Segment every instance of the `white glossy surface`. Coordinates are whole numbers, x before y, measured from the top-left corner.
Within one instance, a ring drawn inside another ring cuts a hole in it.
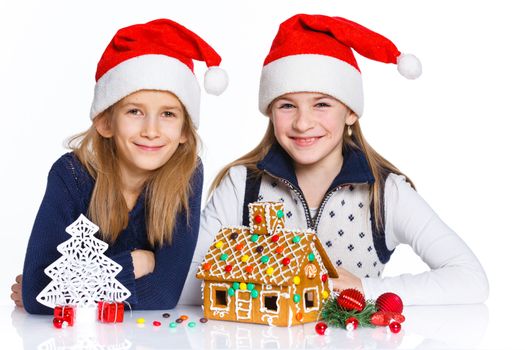
[[[407,307],[404,312],[407,319],[400,334],[389,333],[382,327],[373,329],[361,328],[351,333],[341,329],[330,328],[330,334],[323,336],[317,335],[314,328],[315,323],[286,328],[212,320],[203,325],[198,321],[202,316],[202,308],[195,306],[179,306],[175,309],[166,311],[172,316],[168,319],[162,317],[163,311],[135,311],[132,316],[127,312],[123,324],[104,324],[96,322],[93,318],[77,318],[77,325],[64,329],[55,329],[52,324],[52,316],[30,315],[18,308],[0,307],[0,319],[3,323],[2,336],[11,349],[83,349],[87,348],[106,349],[170,349],[179,348],[212,349],[246,348],[283,349],[292,348],[296,349],[337,348],[360,349],[466,349],[490,347],[485,338],[489,322],[489,313],[486,305],[467,305],[463,306]],[[190,319],[173,329],[169,328],[169,323],[185,313]],[[140,317],[145,318],[146,323],[140,327],[135,321]],[[151,325],[154,320],[162,321],[162,325],[158,328]],[[190,321],[196,321],[196,327],[192,328],[187,326]]]

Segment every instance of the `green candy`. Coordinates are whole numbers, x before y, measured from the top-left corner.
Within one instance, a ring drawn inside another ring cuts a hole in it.
[[[278,210],[276,214],[278,218],[282,218],[284,215],[283,211],[282,210]]]
[[[229,288],[228,291],[228,295],[230,296],[234,296],[235,294],[235,290],[233,288]]]
[[[259,294],[257,290],[253,289],[251,292],[251,297],[253,298],[257,298]]]
[[[254,234],[253,234],[250,239],[252,242],[256,242],[258,240],[259,236],[260,235]]]
[[[177,323],[175,322],[171,322],[169,325],[170,328],[176,328],[177,327]]]
[[[311,263],[312,262],[315,260],[315,256],[313,252],[310,252],[308,255],[308,259]]]
[[[269,261],[269,257],[265,255],[261,257],[261,262],[263,263],[267,263]]]
[[[239,282],[234,282],[232,286],[234,290],[238,290],[240,287],[240,286]]]
[[[221,255],[220,258],[221,261],[224,261],[228,259],[228,254],[225,254],[225,253]]]
[[[250,283],[248,283],[247,286],[247,290],[252,291],[254,287],[254,284]]]
[[[298,243],[301,239],[301,237],[299,236],[295,236],[294,238],[293,236],[292,242],[294,243]]]
[[[298,294],[294,294],[293,299],[294,303],[299,303],[301,299],[301,296]]]
[[[188,323],[188,327],[192,328],[196,326],[196,323],[192,321],[193,322],[190,322]]]

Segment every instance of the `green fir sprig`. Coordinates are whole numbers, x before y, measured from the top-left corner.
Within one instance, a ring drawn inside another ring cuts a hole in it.
[[[346,320],[351,317],[357,318],[360,327],[375,327],[370,321],[371,316],[377,311],[374,300],[367,300],[364,309],[359,312],[355,309],[350,311],[343,308],[339,305],[336,298],[330,297],[325,304],[321,312],[321,318],[330,326],[346,329]]]

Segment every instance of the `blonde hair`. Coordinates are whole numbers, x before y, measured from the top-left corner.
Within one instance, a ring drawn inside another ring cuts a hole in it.
[[[383,202],[382,197],[385,180],[389,173],[393,173],[405,176],[407,181],[414,189],[415,187],[411,180],[396,167],[373,149],[366,141],[361,130],[358,119],[352,126],[352,137],[344,132],[343,139],[344,145],[363,152],[366,158],[375,182],[369,188],[375,228],[377,232],[383,232],[383,221],[382,208]],[[257,168],[257,163],[265,157],[273,144],[277,142],[274,132],[273,124],[270,120],[266,131],[261,141],[253,150],[242,156],[238,159],[228,164],[221,170],[213,181],[208,195],[210,195],[226,175],[230,168],[239,165],[243,165],[257,174],[262,176],[262,171]]]
[[[197,154],[199,141],[196,131],[186,110],[183,105],[184,120],[182,134],[187,136],[187,141],[180,144],[170,159],[161,167],[153,172],[144,184],[147,236],[149,243],[153,246],[161,246],[166,243],[171,244],[173,230],[176,224],[176,215],[185,209],[187,221],[189,220],[189,206],[188,202],[191,195],[191,178],[198,164]],[[95,121],[99,118],[111,118],[112,106],[96,117],[91,127],[86,131],[70,138],[67,144],[94,179],[95,183],[88,210],[88,217],[100,227],[101,236],[104,241],[113,243],[128,224],[128,208],[123,195],[115,143],[113,138],[103,138],[95,128]]]

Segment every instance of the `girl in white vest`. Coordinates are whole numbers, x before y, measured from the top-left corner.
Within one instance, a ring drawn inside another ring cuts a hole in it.
[[[247,203],[258,201],[279,201],[284,203],[286,226],[290,228],[309,228],[315,230],[339,274],[339,278],[332,281],[334,289],[358,288],[370,300],[385,292],[393,292],[401,296],[405,304],[451,304],[484,302],[488,295],[488,280],[478,260],[461,238],[446,225],[417,193],[411,180],[374,150],[366,141],[359,125],[363,112],[363,92],[361,74],[352,50],[372,60],[396,64],[400,73],[407,78],[415,80],[421,73],[421,64],[415,56],[400,53],[390,40],[358,24],[342,18],[317,15],[296,15],[282,23],[264,64],[260,81],[259,110],[269,118],[268,130],[257,147],[241,158],[229,164],[220,172],[212,185],[214,192],[202,215],[198,246],[193,261],[195,269],[201,263],[216,234],[222,226],[248,225]],[[431,269],[427,272],[383,278],[382,271],[398,244],[408,244]],[[198,295],[199,283],[190,273],[186,283],[186,293]]]

